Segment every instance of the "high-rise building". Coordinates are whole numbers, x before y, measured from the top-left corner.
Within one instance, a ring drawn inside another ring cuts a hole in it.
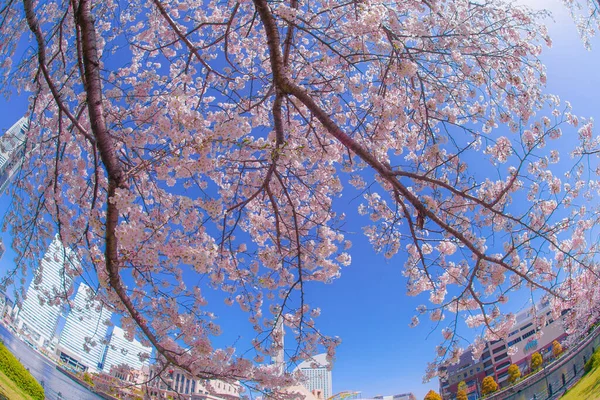
[[[0,320],[6,319],[10,320],[12,317],[13,310],[14,308],[14,304],[13,300],[8,297],[5,293],[0,293]]]
[[[134,339],[131,341],[126,338],[124,330],[115,325],[105,350],[102,365],[102,370],[107,373],[111,373],[111,368],[123,365],[127,365],[132,369],[137,370],[141,370],[144,365],[148,365],[147,361],[142,361],[141,356],[147,355],[146,360],[147,360],[152,351],[152,347],[147,347],[143,345],[138,341]]]
[[[328,366],[329,364],[326,353],[322,353],[305,360],[296,367],[295,371],[300,370],[306,379],[301,383],[310,391],[320,391],[323,395],[323,399],[328,399],[332,394],[332,375],[331,370]]]
[[[28,120],[24,116],[3,134],[0,138],[0,194],[2,194],[21,166],[23,162],[24,156],[26,132],[29,126]]]
[[[22,165],[24,159],[25,141],[25,134],[29,126],[27,118],[23,117],[4,133],[0,138],[0,196],[4,193],[9,183],[14,177]],[[6,250],[0,237],[0,259]]]
[[[65,274],[65,265],[69,265],[74,269],[79,263],[75,254],[69,249],[64,247],[57,235],[50,245],[39,266],[35,273],[20,307],[17,318],[17,328],[31,341],[38,346],[48,347],[55,332],[58,320],[62,310],[62,303],[66,298],[71,287],[72,281],[70,277]]]
[[[98,371],[104,351],[106,334],[108,329],[108,322],[112,316],[112,312],[102,303],[94,299],[94,293],[90,287],[82,282],[78,289],[70,310],[67,316],[65,325],[61,333],[57,348],[57,352],[62,361],[80,370]]]

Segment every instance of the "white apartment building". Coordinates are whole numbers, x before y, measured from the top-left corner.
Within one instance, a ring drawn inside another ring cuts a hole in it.
[[[93,289],[81,282],[74,299],[64,327],[61,333],[59,343],[57,347],[57,353],[62,361],[79,370],[90,370],[94,372],[98,371],[104,352],[106,336],[112,313],[105,305],[95,299]]]
[[[157,365],[150,366],[149,382],[146,389],[148,398],[155,400],[173,398],[185,400],[239,400],[240,396],[240,386],[237,382],[231,383],[215,379],[211,380],[201,379],[192,377],[186,372],[178,368],[172,368],[164,369]]]
[[[111,368],[126,365],[135,370],[139,370],[148,365],[148,359],[152,352],[152,348],[144,346],[138,341],[134,339],[131,341],[126,338],[124,330],[116,325],[113,330],[105,350],[104,354],[102,370],[107,373],[111,373]],[[144,362],[140,357],[141,355],[144,359]]]
[[[69,249],[64,247],[56,235],[42,260],[39,267],[34,273],[34,277],[29,286],[17,316],[17,329],[38,347],[48,347],[55,332],[58,320],[62,310],[62,305],[66,298],[72,284],[71,278],[65,274],[64,265],[69,264],[74,268],[79,262],[75,254]]]
[[[331,369],[327,367],[329,364],[326,358],[326,353],[322,353],[312,357],[312,358],[305,360],[295,368],[294,372],[299,371],[303,374],[306,379],[301,383],[310,391],[319,391],[323,394],[323,398],[327,399],[333,395],[332,390],[332,376]]]

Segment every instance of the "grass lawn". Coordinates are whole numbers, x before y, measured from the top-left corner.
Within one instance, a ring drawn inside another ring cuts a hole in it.
[[[562,400],[575,400],[600,399],[600,368],[597,366],[587,373],[560,399]],[[596,353],[598,353],[597,349]]]
[[[0,370],[0,400],[6,400],[4,399],[14,400],[18,400],[22,399],[26,400],[30,400],[33,398],[24,392],[12,381],[3,373]]]

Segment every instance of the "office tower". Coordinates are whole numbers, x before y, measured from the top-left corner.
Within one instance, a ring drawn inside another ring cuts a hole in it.
[[[70,310],[67,316],[65,325],[61,333],[58,348],[58,353],[62,361],[80,370],[98,371],[104,349],[104,343],[108,327],[107,322],[112,316],[112,312],[102,303],[94,299],[95,294],[90,287],[82,282],[78,289]]]
[[[3,194],[8,185],[22,165],[24,156],[25,142],[25,134],[29,126],[27,118],[23,117],[10,128],[4,134],[0,139],[0,195]]]
[[[107,373],[111,373],[111,368],[125,364],[135,370],[140,370],[144,365],[148,365],[148,361],[140,361],[140,354],[147,354],[149,358],[153,348],[143,346],[138,340],[129,341],[125,336],[125,332],[120,327],[115,326],[111,335],[105,351],[102,370]]]
[[[20,168],[23,162],[25,145],[25,133],[28,128],[28,120],[23,117],[3,134],[0,138],[0,196],[4,193],[9,184]],[[0,259],[6,250],[0,237]]]
[[[62,308],[62,302],[65,300],[72,283],[71,278],[65,274],[65,264],[75,268],[79,263],[75,254],[69,249],[64,247],[56,235],[40,263],[28,288],[18,314],[17,328],[22,330],[23,335],[32,341],[35,345],[47,347],[53,337]]]
[[[300,370],[306,379],[302,383],[306,388],[312,392],[313,390],[321,391],[324,399],[328,399],[332,394],[332,375],[331,371],[328,367],[329,363],[326,358],[326,353],[322,353],[306,360],[301,363],[296,367],[295,371]]]

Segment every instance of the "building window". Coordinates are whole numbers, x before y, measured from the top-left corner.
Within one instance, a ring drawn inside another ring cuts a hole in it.
[[[506,345],[503,345],[493,350],[493,354],[496,354],[500,352],[501,351],[506,349]]]
[[[522,339],[525,339],[531,336],[535,333],[535,329],[533,329],[528,332],[524,334],[523,333]]]
[[[521,337],[517,337],[517,338],[513,340],[508,343],[508,346],[512,346],[517,343],[521,341],[522,340]]]
[[[528,328],[534,324],[532,323],[530,323],[520,328],[520,331],[522,331]]]
[[[498,365],[497,370],[501,369],[505,367],[506,367],[512,363],[510,361],[506,361]]]

